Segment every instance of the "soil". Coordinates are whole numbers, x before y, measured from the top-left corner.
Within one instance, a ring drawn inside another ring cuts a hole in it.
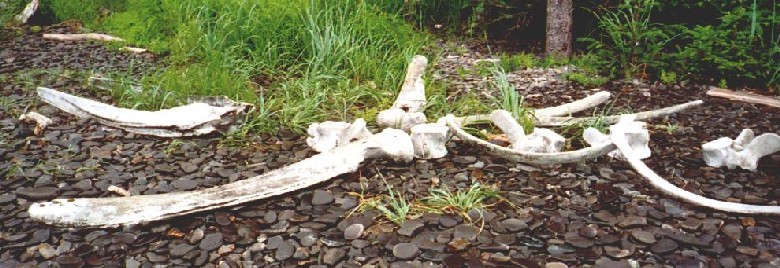
[[[133,195],[186,191],[238,181],[293,163],[314,154],[305,144],[304,138],[287,132],[256,137],[256,144],[239,148],[222,145],[218,136],[176,140],[135,135],[70,116],[36,100],[33,85],[20,74],[35,69],[118,71],[138,61],[134,70],[140,73],[156,67],[150,58],[109,49],[95,43],[55,42],[42,40],[38,34],[27,34],[0,45],[0,72],[10,77],[0,87],[0,96],[6,100],[0,108],[0,247],[0,267],[152,267],[158,265],[185,267],[298,267],[464,267],[665,267],[780,267],[779,217],[725,213],[689,205],[669,198],[652,188],[625,163],[605,157],[581,163],[539,168],[524,166],[482,154],[479,149],[454,141],[448,144],[450,154],[445,158],[401,164],[372,159],[356,171],[307,189],[277,197],[160,222],[104,229],[53,227],[30,220],[26,211],[34,201],[62,198],[115,196],[106,190],[111,184],[129,190]],[[706,97],[702,86],[613,82],[602,88],[614,94],[613,112],[649,110],[697,99],[705,100],[705,104],[687,112],[648,122],[653,156],[644,162],[673,184],[709,198],[774,206],[780,198],[780,155],[765,156],[756,172],[707,167],[702,160],[700,144],[724,136],[735,138],[744,127],[759,133],[780,133],[780,111],[772,108]],[[402,191],[409,198],[421,197],[438,182],[452,189],[469,187],[475,181],[498,185],[508,201],[481,212],[471,213],[473,224],[457,215],[427,214],[398,226],[372,211],[352,213],[361,191],[369,197],[386,194],[388,184]],[[511,74],[529,106],[542,107],[565,103],[594,92],[557,78],[559,70],[522,70]],[[446,53],[436,68],[439,73],[435,79],[449,79],[452,95],[461,90],[484,89],[485,77],[457,75],[454,65],[487,57],[470,52]],[[53,88],[111,103],[109,94],[85,87],[84,82],[67,76],[39,74],[31,79]],[[35,110],[56,121],[40,136],[31,135],[31,127],[16,120],[20,112]],[[538,79],[541,72],[546,82],[528,85],[528,79]],[[43,31],[67,31],[46,27]]]

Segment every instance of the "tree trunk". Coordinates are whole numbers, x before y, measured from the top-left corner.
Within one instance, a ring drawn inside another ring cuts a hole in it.
[[[570,57],[572,50],[572,20],[573,0],[547,0],[546,41],[546,56],[563,57]]]

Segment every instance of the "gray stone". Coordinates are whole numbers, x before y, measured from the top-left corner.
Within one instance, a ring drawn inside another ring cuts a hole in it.
[[[343,249],[339,248],[331,248],[326,250],[324,255],[323,258],[323,263],[324,263],[331,266],[335,265],[337,262],[345,256],[347,252]]]
[[[361,237],[365,228],[362,224],[357,223],[351,225],[345,229],[344,234],[345,239],[350,240],[356,239]]]
[[[282,261],[292,257],[296,250],[296,246],[293,241],[289,240],[285,241],[277,248],[274,256],[276,260],[278,260]]]
[[[208,251],[212,251],[218,248],[222,245],[223,239],[223,235],[220,233],[213,233],[206,235],[200,243],[199,246],[202,250]]]
[[[419,250],[418,246],[412,243],[397,243],[393,248],[393,254],[396,258],[404,260],[411,259],[415,257],[419,254]]]
[[[321,190],[315,190],[312,197],[312,205],[324,205],[330,203],[334,201],[334,197],[333,196],[330,192]]]
[[[196,247],[188,244],[183,243],[177,245],[170,249],[169,253],[174,257],[179,257],[183,256],[195,248]]]
[[[54,258],[57,254],[56,255],[56,251],[50,244],[46,243],[42,243],[38,245],[38,251],[43,258],[47,260]]]

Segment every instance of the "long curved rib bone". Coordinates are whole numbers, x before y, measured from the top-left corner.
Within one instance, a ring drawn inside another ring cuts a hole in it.
[[[498,146],[473,136],[464,131],[460,126],[457,119],[454,115],[450,114],[445,117],[445,121],[454,135],[458,137],[466,143],[475,145],[484,148],[488,154],[500,157],[517,162],[541,165],[550,165],[576,162],[594,158],[606,154],[616,148],[611,143],[594,146],[574,151],[555,153],[537,153],[517,151],[510,148]]]
[[[395,129],[388,129],[367,139],[357,141],[311,157],[285,167],[251,178],[211,188],[187,192],[121,197],[65,199],[57,199],[50,202],[40,202],[31,205],[28,212],[31,218],[50,224],[61,226],[92,227],[109,227],[161,220],[197,212],[235,205],[251,201],[278,195],[308,187],[345,173],[354,172],[366,158],[387,157],[399,161],[408,161],[412,159],[413,150],[410,137],[405,132]]]
[[[707,207],[717,210],[736,213],[759,214],[767,214],[780,215],[780,206],[764,206],[752,205],[730,202],[726,202],[708,198],[686,191],[672,184],[658,175],[642,162],[633,151],[625,138],[623,127],[626,127],[622,124],[635,120],[631,115],[627,115],[616,124],[610,127],[610,131],[612,140],[625,158],[628,163],[652,185],[664,193],[671,196],[698,206]]]
[[[91,33],[85,34],[43,34],[43,39],[48,39],[60,41],[84,41],[91,40],[98,41],[117,42],[121,42],[125,41],[124,39],[117,37],[105,34]]]
[[[534,110],[534,116],[538,118],[547,117],[555,117],[567,115],[582,111],[599,105],[606,101],[611,95],[611,93],[607,91],[601,91],[579,100],[553,107],[545,108]],[[483,123],[487,122],[491,120],[491,114],[479,114],[481,115],[475,115],[456,118],[461,125],[469,125]]]
[[[533,124],[540,126],[560,126],[571,125],[599,120],[607,124],[613,124],[618,122],[621,115],[615,115],[611,116],[578,118],[568,117],[556,117],[540,118]],[[638,121],[646,121],[646,120],[669,115],[701,105],[704,101],[698,100],[677,105],[654,110],[641,112],[633,114]]]

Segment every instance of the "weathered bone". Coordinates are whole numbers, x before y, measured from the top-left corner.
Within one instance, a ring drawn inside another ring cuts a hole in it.
[[[416,55],[409,64],[404,82],[397,98],[393,105],[390,109],[381,111],[377,116],[377,123],[380,127],[387,128],[398,128],[408,132],[414,125],[426,123],[427,119],[421,111],[425,104],[427,103],[425,95],[424,82],[422,78],[428,63],[427,59],[424,56]]]
[[[24,9],[21,13],[16,16],[16,20],[20,23],[22,24],[26,24],[27,23],[29,19],[37,10],[39,6],[39,0],[32,0]]]
[[[556,153],[561,152],[565,143],[565,138],[557,133],[549,129],[539,128],[535,128],[533,133],[529,135],[523,140],[517,143],[512,143],[512,148],[515,150],[524,152],[547,153]]]
[[[633,152],[641,159],[649,158],[652,154],[649,145],[649,139],[650,141],[649,133],[644,122],[639,122],[635,121],[625,125],[624,133]],[[602,133],[594,128],[586,128],[583,133],[583,138],[589,145],[594,146],[612,142],[610,136]],[[619,150],[614,150],[607,154],[613,158],[624,160],[624,158]]]
[[[117,37],[105,34],[91,33],[85,34],[43,34],[43,39],[48,39],[60,41],[87,41],[92,40],[96,41],[117,42],[121,42],[125,41],[124,39]]]
[[[503,130],[502,131],[513,145],[518,144],[526,139],[526,135],[523,128],[518,123],[514,117],[506,110],[494,110],[490,115],[490,121],[500,129]]]
[[[780,206],[761,206],[721,201],[700,196],[684,190],[672,184],[659,176],[642,162],[636,154],[632,150],[625,137],[624,130],[627,126],[620,123],[630,122],[634,120],[633,116],[629,115],[620,121],[619,123],[610,127],[610,131],[612,140],[626,160],[637,172],[647,179],[649,183],[664,193],[671,196],[698,206],[707,207],[722,211],[736,213],[761,214],[767,214],[780,215]]]
[[[730,170],[738,166],[744,169],[752,170],[756,170],[760,158],[774,153],[780,151],[780,136],[773,133],[766,133],[756,137],[751,129],[744,129],[735,140],[725,137],[703,144],[702,147],[703,157],[706,164],[713,167],[727,166]]]
[[[445,124],[419,124],[411,128],[411,136],[414,149],[414,157],[422,159],[434,159],[443,157],[447,155],[447,151],[446,144],[449,138],[449,130]]]
[[[613,115],[615,116],[593,117],[580,118],[566,117],[555,117],[539,118],[534,124],[537,126],[561,126],[592,122],[598,120],[607,124],[613,124],[619,121],[621,115]],[[701,105],[704,101],[698,100],[656,110],[640,112],[635,114],[632,114],[636,116],[636,120],[640,121],[644,121],[655,118],[666,116]]]
[[[215,131],[226,122],[221,122],[226,118],[231,118],[250,109],[252,105],[245,103],[236,103],[225,98],[219,100],[209,101],[211,103],[198,102],[183,106],[156,111],[141,111],[129,109],[119,108],[106,104],[60,92],[53,89],[38,87],[38,94],[44,101],[66,112],[82,118],[94,118],[100,123],[139,134],[166,137],[193,136],[208,134]]]
[[[387,157],[399,161],[408,161],[412,159],[413,149],[409,135],[397,129],[388,129],[367,139],[357,141],[311,157],[285,167],[251,178],[215,187],[187,192],[179,192],[154,195],[142,195],[123,197],[60,199],[32,204],[28,211],[31,218],[46,223],[61,226],[92,227],[109,227],[161,220],[197,212],[235,205],[251,201],[270,197],[308,187],[328,180],[338,175],[355,171],[366,158]]]
[[[19,120],[27,122],[35,123],[36,125],[33,132],[36,135],[40,135],[46,127],[52,123],[52,120],[45,116],[33,111],[27,113],[20,116]]]
[[[461,127],[456,117],[450,114],[445,117],[445,121],[453,134],[459,138],[465,143],[474,145],[485,149],[487,154],[507,159],[511,161],[525,163],[541,165],[550,165],[568,163],[572,163],[594,158],[605,154],[615,149],[614,145],[610,143],[597,146],[593,146],[574,151],[555,153],[536,153],[519,151],[509,148],[499,146],[480,139],[464,131]]]
[[[148,50],[144,48],[132,47],[123,47],[122,49],[126,51],[138,54],[144,53],[148,51]]]
[[[322,152],[331,150],[336,147],[345,145],[355,140],[368,138],[372,135],[366,127],[366,123],[362,118],[358,118],[354,123],[338,122],[328,121],[320,123],[314,123],[310,125],[307,132],[309,136],[306,140],[307,144],[313,149],[318,152]]]
[[[747,92],[735,91],[730,90],[721,88],[711,87],[705,94],[709,96],[726,98],[735,101],[739,101],[749,103],[761,104],[766,105],[771,107],[780,108],[780,99],[773,97],[759,95]]]
[[[554,107],[540,109],[534,110],[534,115],[539,118],[548,117],[566,116],[582,111],[586,110],[601,104],[608,100],[612,94],[607,91],[601,91],[594,94],[573,102]]]

